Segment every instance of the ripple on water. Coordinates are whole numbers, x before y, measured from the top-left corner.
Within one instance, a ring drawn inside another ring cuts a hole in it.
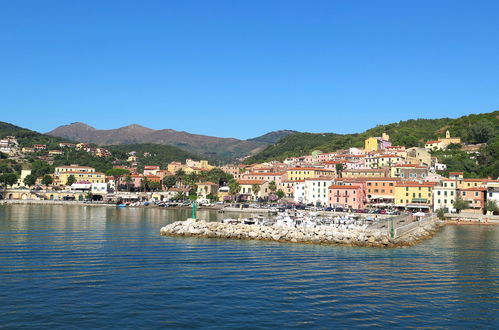
[[[126,210],[54,206],[0,206],[0,301],[0,318],[4,327],[94,327],[154,328],[163,327],[262,328],[401,327],[492,328],[498,323],[499,289],[499,227],[446,227],[434,238],[418,246],[401,249],[377,249],[256,242],[164,237],[159,235],[159,228],[167,222],[163,219],[178,220],[185,214],[162,210]]]

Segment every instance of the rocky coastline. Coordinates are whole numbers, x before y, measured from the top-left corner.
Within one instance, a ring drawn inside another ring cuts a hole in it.
[[[371,247],[401,247],[414,245],[433,236],[440,228],[441,222],[437,220],[430,221],[399,237],[391,238],[387,229],[366,229],[338,228],[330,226],[302,227],[284,227],[274,225],[270,226],[239,224],[233,224],[217,222],[207,222],[203,220],[187,219],[188,220],[174,222],[161,228],[160,234],[166,236],[179,236],[224,239],[255,240],[296,243],[340,245]]]

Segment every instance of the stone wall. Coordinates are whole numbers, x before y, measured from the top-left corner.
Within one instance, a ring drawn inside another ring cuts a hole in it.
[[[416,228],[409,233],[395,239],[390,238],[386,230],[375,229],[371,230],[360,228],[339,228],[332,226],[298,227],[269,226],[238,224],[231,224],[216,222],[207,222],[203,220],[197,221],[193,219],[188,219],[185,221],[178,221],[161,228],[160,233],[166,236],[181,236],[228,239],[262,240],[269,241],[299,243],[326,244],[338,244],[355,246],[376,247],[393,247],[414,245],[420,241],[431,237],[438,231],[440,224],[439,220],[430,221],[423,225]]]

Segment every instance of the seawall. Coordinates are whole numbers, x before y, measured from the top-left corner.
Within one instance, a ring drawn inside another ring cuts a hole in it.
[[[271,226],[224,223],[190,219],[175,222],[161,228],[160,234],[167,236],[180,236],[225,239],[256,240],[297,243],[343,245],[371,247],[395,247],[410,246],[431,237],[439,230],[441,223],[436,218],[427,221],[399,237],[391,238],[387,229],[369,228],[365,229],[360,227],[350,228],[338,228],[333,226],[295,227]]]

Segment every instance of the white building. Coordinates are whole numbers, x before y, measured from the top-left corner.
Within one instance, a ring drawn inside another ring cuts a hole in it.
[[[108,184],[106,183],[92,183],[91,186],[91,193],[94,194],[102,195],[103,194],[107,194],[108,192]]]
[[[298,182],[294,187],[294,202],[299,203],[306,203],[305,200],[305,182]]]
[[[325,206],[328,202],[328,187],[334,183],[334,179],[327,177],[321,177],[315,178],[305,179],[304,186],[304,201],[303,203],[307,204],[311,204]]]
[[[453,205],[457,194],[456,189],[456,180],[452,179],[443,179],[440,185],[433,188],[433,210],[436,211],[439,209],[443,209],[447,212],[451,212],[452,213],[456,211]]]

